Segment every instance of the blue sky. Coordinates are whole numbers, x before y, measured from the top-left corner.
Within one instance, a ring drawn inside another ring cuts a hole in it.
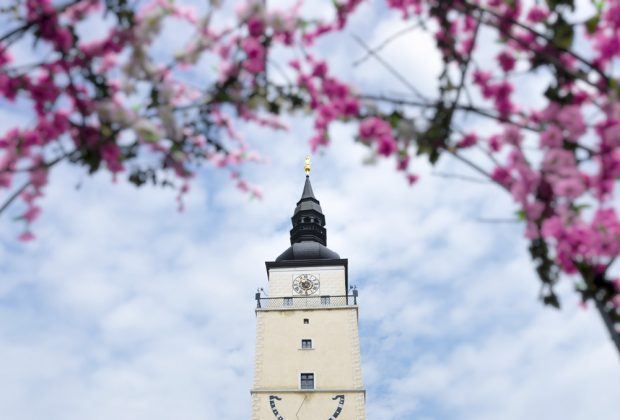
[[[241,419],[249,417],[254,345],[254,290],[267,286],[264,262],[276,258],[288,245],[289,219],[303,188],[303,162],[312,123],[300,117],[290,121],[292,130],[287,133],[242,128],[248,142],[268,156],[271,163],[246,167],[245,174],[266,191],[263,201],[252,200],[234,189],[224,173],[204,170],[192,186],[184,213],[177,213],[173,192],[148,187],[136,189],[122,181],[112,184],[108,175],[86,176],[81,170],[64,166],[53,172],[41,219],[35,225],[38,240],[24,245],[15,240],[19,228],[6,213],[0,219],[0,414],[10,420]],[[368,419],[615,419],[620,408],[618,359],[595,312],[578,308],[569,280],[562,282],[563,311],[546,310],[537,300],[538,284],[527,256],[520,225],[481,223],[479,218],[509,218],[515,211],[509,199],[491,186],[452,181],[437,177],[425,162],[414,162],[423,180],[410,188],[389,162],[363,165],[369,151],[352,141],[352,128],[338,124],[332,131],[333,145],[313,158],[312,185],[326,215],[329,246],[350,262],[350,282],[360,289],[360,329]],[[430,86],[438,64],[433,61],[433,48],[426,36],[413,32],[385,49],[385,55],[421,85]],[[334,59],[337,72],[375,90],[397,90],[400,86],[373,61],[353,69],[350,63],[363,54],[346,33],[337,44],[318,46]],[[398,16],[387,15],[387,21],[377,22],[377,13],[366,7],[357,15],[351,32],[366,35],[371,46],[398,30]],[[3,127],[15,118],[15,111],[2,103],[0,118]],[[442,159],[441,171],[467,173],[457,162]],[[402,54],[413,46],[425,58]],[[316,15],[329,9],[312,4]]]

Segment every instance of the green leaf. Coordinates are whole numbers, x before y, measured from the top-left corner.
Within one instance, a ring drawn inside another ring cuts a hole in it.
[[[552,28],[554,30],[554,34],[553,41],[554,45],[560,48],[568,50],[571,46],[573,42],[574,36],[574,30],[573,26],[567,22],[560,16],[553,25]]]
[[[526,215],[524,210],[519,210],[514,213],[519,220],[524,221],[526,220]]]
[[[571,207],[572,210],[577,213],[581,213],[582,210],[590,208],[592,206],[589,204],[572,204]]]
[[[543,297],[543,304],[551,306],[557,308],[555,309],[560,309],[560,303],[558,298],[556,294],[555,293],[551,293]]]
[[[595,15],[586,21],[585,23],[588,33],[593,34],[597,29],[600,19],[601,16],[600,13]]]
[[[599,13],[602,12],[603,9],[605,4],[605,0],[600,0],[596,1],[593,1],[593,5],[594,4],[596,8]]]
[[[395,110],[389,115],[387,119],[390,124],[392,128],[396,128],[401,120],[403,119],[403,114],[398,111]]]

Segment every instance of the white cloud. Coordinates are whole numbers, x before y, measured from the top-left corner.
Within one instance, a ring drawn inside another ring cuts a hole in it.
[[[0,219],[0,395],[0,413],[11,420],[50,419],[240,419],[249,417],[254,338],[253,290],[267,285],[263,261],[272,260],[288,246],[289,220],[303,185],[302,164],[312,123],[294,117],[290,134],[243,128],[248,140],[271,158],[271,164],[246,167],[243,173],[266,190],[264,201],[252,200],[235,190],[225,174],[208,172],[196,181],[187,199],[187,212],[175,212],[174,193],[152,188],[135,189],[123,182],[112,185],[107,176],[85,177],[74,169],[63,168],[55,172],[44,203],[45,213],[35,227],[39,240],[25,246],[15,241],[17,227],[7,217]],[[432,177],[433,167],[416,159],[414,169],[424,177],[411,189],[391,162],[381,161],[375,166],[359,165],[368,150],[352,141],[350,127],[336,126],[331,147],[313,160],[312,182],[327,218],[329,246],[350,261],[350,282],[359,286],[361,337],[369,419],[524,419],[616,419],[620,403],[609,390],[618,389],[617,358],[595,312],[578,310],[568,282],[564,284],[565,307],[560,313],[542,307],[536,300],[538,286],[517,225],[480,223],[479,217],[511,217],[513,204],[492,187]],[[396,53],[417,40],[413,34],[386,50],[387,58],[396,59],[420,80],[431,80],[435,71]],[[387,88],[394,81],[365,65],[356,75],[368,83]],[[373,30],[373,44],[397,28],[386,24]],[[466,168],[442,159],[440,170],[466,173]],[[342,53],[338,68],[349,75],[352,56]],[[357,24],[367,23],[371,12],[364,11]],[[420,40],[419,49],[427,52],[428,40]],[[73,188],[81,177],[81,190]],[[11,118],[3,111],[0,120]]]

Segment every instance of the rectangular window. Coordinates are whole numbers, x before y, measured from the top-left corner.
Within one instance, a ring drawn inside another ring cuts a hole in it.
[[[287,297],[283,298],[283,306],[293,306],[293,298],[291,297]]]
[[[322,306],[323,305],[329,305],[330,303],[330,296],[321,296],[320,301]]]
[[[309,319],[308,318],[304,318],[303,323],[305,324],[309,324]]]
[[[301,342],[301,348],[304,349],[312,349],[312,340],[310,339],[302,339]]]
[[[301,373],[301,377],[300,384],[301,389],[314,389],[314,374],[312,373]]]

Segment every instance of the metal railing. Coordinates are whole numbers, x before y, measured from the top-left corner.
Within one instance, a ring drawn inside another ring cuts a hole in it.
[[[357,290],[351,295],[321,296],[302,296],[280,297],[275,297],[271,298],[261,297],[259,292],[256,294],[257,308],[262,309],[297,309],[312,308],[335,307],[341,307],[357,305]]]

